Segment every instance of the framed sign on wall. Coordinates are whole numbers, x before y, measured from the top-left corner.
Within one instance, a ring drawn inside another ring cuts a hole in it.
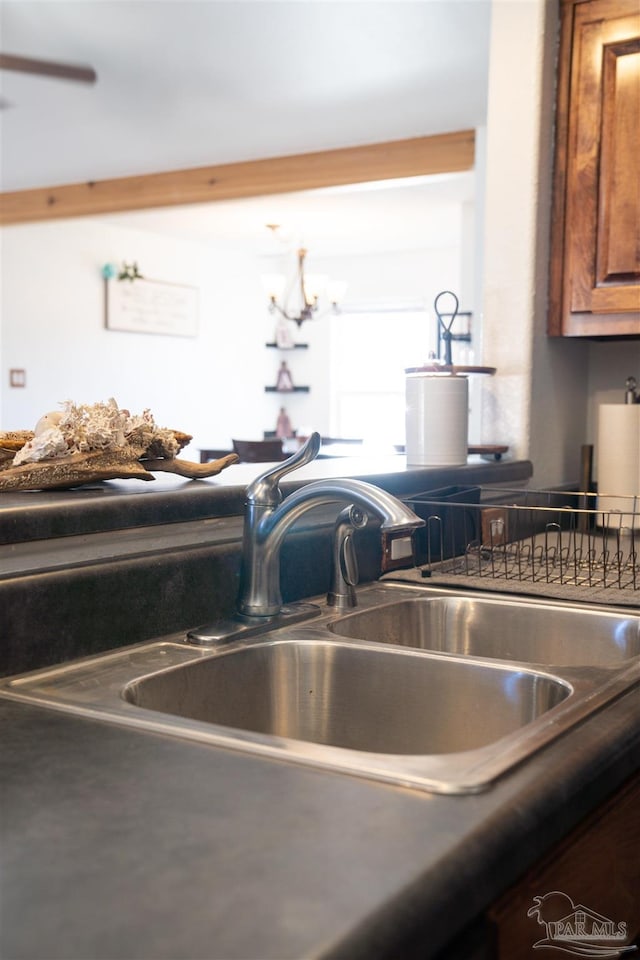
[[[108,330],[188,337],[196,337],[198,332],[198,291],[195,287],[142,278],[131,280],[105,279],[105,325]]]

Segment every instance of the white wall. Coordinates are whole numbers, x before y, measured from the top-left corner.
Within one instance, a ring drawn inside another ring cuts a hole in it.
[[[588,378],[589,398],[585,443],[593,444],[596,452],[594,459],[594,476],[597,481],[597,453],[599,440],[598,429],[598,408],[600,404],[623,403],[626,377],[634,376],[640,387],[640,341],[624,341],[595,342],[590,345],[589,350]]]
[[[310,385],[310,393],[286,396],[265,393],[264,386],[275,384],[281,353],[264,347],[274,336],[275,319],[267,312],[260,274],[267,269],[259,256],[117,226],[98,219],[77,219],[60,222],[7,227],[2,230],[1,282],[2,406],[1,429],[31,429],[41,415],[67,399],[88,403],[115,397],[119,404],[137,413],[149,407],[158,423],[192,433],[195,439],[185,455],[196,459],[198,446],[228,448],[233,437],[254,439],[275,426],[279,408],[283,401],[295,428],[330,433],[330,379],[331,357],[330,324],[322,319],[305,324],[295,338],[309,343],[309,350],[298,350],[286,355],[296,385]],[[192,285],[199,289],[199,332],[196,338],[118,332],[105,329],[103,264],[136,261],[144,277]],[[457,285],[460,274],[460,249],[449,237],[446,249],[328,258],[313,264],[314,269],[349,280],[349,299],[383,300],[429,298],[441,283]],[[26,369],[26,388],[9,388],[8,371],[13,367]]]
[[[483,347],[485,363],[495,365],[498,372],[488,391],[482,422],[493,427],[496,442],[508,443],[517,458],[532,456],[534,444],[533,371],[545,346],[542,331],[545,297],[544,250],[539,249],[541,236],[548,232],[545,215],[549,205],[548,182],[548,132],[541,130],[542,115],[550,128],[550,105],[541,102],[545,70],[545,40],[554,31],[551,23],[545,24],[546,4],[541,0],[526,0],[520,3],[494,3],[492,18],[487,149]],[[544,469],[536,462],[536,483]]]
[[[254,435],[257,423],[268,428],[273,417],[264,405],[265,343],[272,325],[265,308],[254,258],[110,226],[90,219],[4,228],[2,252],[2,429],[31,428],[41,414],[67,399],[91,403],[114,396],[120,405],[137,412],[150,407],[158,423],[193,433],[197,444],[228,446],[232,428],[240,435]],[[107,262],[136,260],[148,278],[195,285],[199,291],[199,332],[197,338],[159,336],[106,330],[104,319],[104,284],[99,270]],[[8,385],[8,368],[26,369],[26,389],[11,389]]]

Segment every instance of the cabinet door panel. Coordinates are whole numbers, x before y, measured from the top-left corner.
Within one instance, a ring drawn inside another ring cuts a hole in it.
[[[640,9],[636,0],[565,0],[559,81],[554,212],[555,219],[552,252],[549,333],[574,336],[640,335]]]
[[[595,283],[600,284],[640,280],[640,36],[629,43],[611,45],[604,52],[604,85],[600,185],[600,209],[598,219],[598,251]],[[636,236],[635,244],[625,240]],[[638,303],[636,286],[635,308]]]
[[[638,193],[638,157],[640,153],[640,133],[637,123],[640,75],[637,70],[640,65],[640,15],[607,21],[591,19],[597,15],[598,2],[579,7],[576,16],[576,36],[578,43],[577,73],[574,86],[576,109],[571,118],[570,146],[571,156],[568,203],[570,308],[572,312],[621,312],[640,308],[640,276],[637,238],[640,209]],[[635,114],[636,125],[629,125]]]

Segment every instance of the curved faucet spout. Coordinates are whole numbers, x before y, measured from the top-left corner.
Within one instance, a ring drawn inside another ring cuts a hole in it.
[[[334,503],[357,504],[363,510],[380,518],[382,531],[411,531],[424,523],[412,510],[391,494],[369,483],[353,479],[328,479],[313,482],[293,492],[277,506],[273,506],[273,497],[269,503],[260,504],[248,499],[246,507],[243,552],[243,567],[239,600],[239,611],[243,616],[258,617],[272,617],[279,613],[282,605],[280,586],[280,551],[285,535],[295,520],[314,507]]]

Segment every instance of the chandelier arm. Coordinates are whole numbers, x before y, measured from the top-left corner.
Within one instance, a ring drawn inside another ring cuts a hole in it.
[[[298,250],[298,279],[301,302],[304,305],[300,315],[302,316],[305,310],[309,305],[307,300],[304,281],[304,263],[306,251],[303,247]]]
[[[290,316],[286,310],[273,298],[272,298],[270,302],[270,311],[272,312],[276,311],[285,319],[290,320],[294,318]]]

